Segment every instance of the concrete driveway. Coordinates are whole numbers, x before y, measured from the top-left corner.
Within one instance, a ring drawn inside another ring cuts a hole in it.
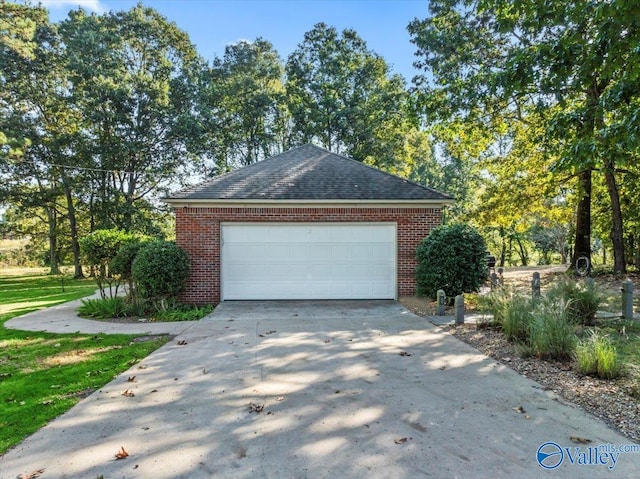
[[[234,302],[221,304],[212,315],[194,324],[181,335],[0,458],[0,478],[9,478],[43,469],[42,478],[263,478],[436,478],[640,477],[640,453],[619,454],[611,471],[612,460],[589,446],[631,442],[580,410],[562,403],[535,383],[488,358],[393,302]],[[536,460],[538,446],[551,441],[559,444],[561,453],[546,445],[547,463],[564,459],[555,471],[543,470]],[[591,439],[591,445],[572,444],[571,435]],[[130,454],[123,460],[114,459],[121,446]],[[592,465],[577,465],[580,456],[585,461],[589,452]],[[132,397],[121,395],[126,389],[136,394]]]

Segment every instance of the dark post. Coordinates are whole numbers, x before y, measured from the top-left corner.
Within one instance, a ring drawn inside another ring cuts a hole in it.
[[[464,324],[464,312],[465,308],[464,303],[464,295],[457,295],[455,298],[455,324],[457,325]]]
[[[540,297],[541,293],[541,286],[540,273],[538,272],[534,272],[533,274],[533,278],[531,283],[532,287],[532,298],[536,298]]]
[[[622,314],[624,319],[633,319],[633,283],[629,280],[623,281],[621,292],[622,290]]]
[[[445,306],[446,294],[444,290],[441,289],[437,291],[437,315],[440,316],[444,316],[445,314]]]

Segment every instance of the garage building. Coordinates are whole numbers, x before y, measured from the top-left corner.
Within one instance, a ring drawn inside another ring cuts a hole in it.
[[[453,202],[450,196],[313,145],[304,145],[179,192],[164,200],[173,206],[176,217],[176,241],[190,256],[191,270],[183,300],[193,304],[217,303],[223,300],[340,299],[393,299],[415,293],[415,248],[431,229],[441,224],[443,205]]]

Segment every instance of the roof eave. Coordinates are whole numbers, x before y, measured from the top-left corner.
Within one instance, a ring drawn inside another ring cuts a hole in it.
[[[284,207],[332,206],[355,207],[370,207],[374,206],[385,207],[436,207],[455,203],[453,198],[398,200],[391,199],[385,200],[377,199],[373,200],[343,199],[304,200],[294,199],[271,200],[249,199],[198,199],[176,198],[165,198],[161,200],[171,205],[175,208],[180,207]]]

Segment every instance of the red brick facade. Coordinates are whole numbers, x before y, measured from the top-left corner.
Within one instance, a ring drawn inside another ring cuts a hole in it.
[[[196,304],[217,304],[220,300],[220,223],[243,222],[274,222],[278,223],[293,222],[392,222],[397,224],[397,268],[398,296],[415,295],[415,256],[416,248],[422,239],[434,228],[441,224],[441,207],[360,207],[356,208],[330,207],[297,207],[293,208],[255,207],[186,207],[177,206],[175,210],[176,220],[176,243],[187,252],[191,261],[191,271],[183,298],[186,302]]]

